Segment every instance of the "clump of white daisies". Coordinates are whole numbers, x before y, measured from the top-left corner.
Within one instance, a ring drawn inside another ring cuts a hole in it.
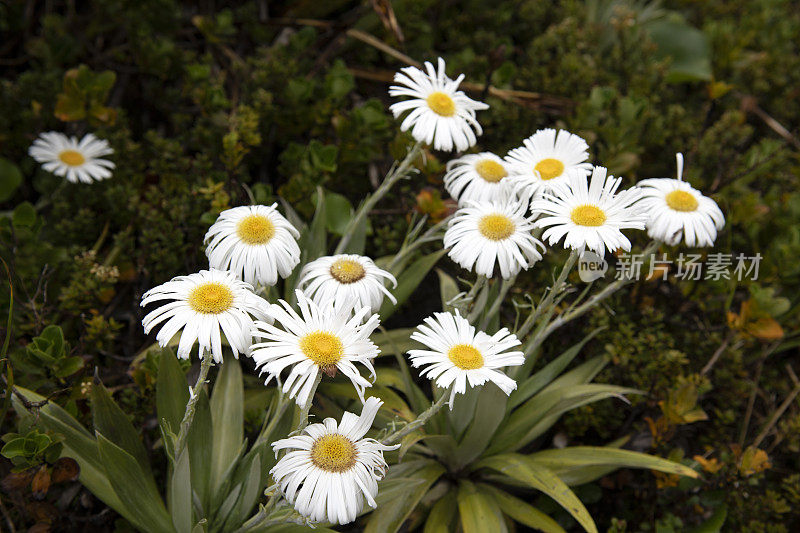
[[[301,266],[300,233],[273,205],[239,206],[222,212],[204,237],[210,269],[176,278],[145,293],[141,305],[160,304],[142,319],[146,334],[158,327],[157,341],[162,347],[177,340],[177,356],[187,359],[196,343],[202,370],[223,362],[223,347],[252,358],[268,385],[272,382],[307,415],[320,382],[340,374],[351,383],[364,406],[360,416],[346,411],[341,419],[306,425],[306,417],[289,437],[271,444],[280,459],[271,471],[282,496],[308,521],[343,524],[354,521],[365,504],[375,508],[379,482],[388,466],[383,453],[394,449],[397,432],[380,441],[367,437],[383,402],[367,395],[377,375],[373,362],[381,350],[369,339],[381,322],[378,313],[385,298],[395,304],[396,277],[366,256],[351,254],[313,257]],[[671,245],[712,246],[725,220],[717,205],[683,180],[683,160],[679,153],[677,179],[648,179],[629,189],[620,190],[622,179],[607,175],[607,169],[589,163],[589,145],[579,136],[563,130],[546,129],[536,132],[504,157],[488,152],[461,155],[448,163],[443,185],[460,207],[447,223],[442,242],[453,262],[478,276],[469,300],[483,281],[500,277],[504,284],[542,259],[546,242],[581,253],[587,249],[599,254],[632,249],[624,230],[647,230],[650,237]],[[423,347],[408,351],[409,362],[443,391],[427,412],[418,415],[422,422],[446,403],[452,410],[457,395],[490,382],[509,396],[518,384],[505,370],[525,364],[524,340],[503,326],[487,332],[488,318],[478,328],[474,322],[481,309],[464,314],[457,308],[427,317],[410,337]],[[475,145],[482,131],[475,112],[489,108],[457,89],[464,77],[448,78],[443,59],[437,66],[407,67],[397,74],[389,95],[405,97],[390,108],[396,117],[407,113],[400,128],[434,149],[464,151]],[[81,142],[51,131],[36,141],[29,152],[49,170],[72,181],[89,182],[109,177],[113,163],[99,158],[113,152],[106,142],[87,135]],[[258,295],[299,269],[293,301],[269,302]],[[491,307],[496,314],[500,301]]]

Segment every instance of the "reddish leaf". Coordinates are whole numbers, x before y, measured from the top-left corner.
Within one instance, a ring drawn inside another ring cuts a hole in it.
[[[80,471],[78,463],[73,458],[64,457],[57,460],[54,465],[51,480],[54,483],[58,483],[77,480],[79,476]]]
[[[42,465],[34,476],[31,486],[34,498],[39,499],[43,499],[46,495],[49,489],[50,485],[51,476],[47,465]]]

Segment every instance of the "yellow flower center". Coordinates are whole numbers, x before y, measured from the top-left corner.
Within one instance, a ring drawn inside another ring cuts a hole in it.
[[[237,229],[237,233],[241,240],[247,244],[254,245],[264,244],[270,241],[273,237],[275,233],[275,226],[268,218],[262,215],[252,214],[242,219],[238,224]]]
[[[507,172],[503,165],[491,159],[484,159],[475,164],[475,169],[481,178],[488,182],[493,183],[498,182],[507,176]]]
[[[339,434],[328,434],[319,438],[313,443],[311,451],[311,461],[317,467],[328,472],[338,473],[350,470],[355,465],[357,452],[355,445],[347,438]]]
[[[432,92],[427,98],[426,101],[430,109],[437,114],[441,116],[448,117],[455,115],[455,103],[450,96],[442,92]]]
[[[58,156],[61,161],[67,165],[72,166],[80,166],[84,164],[86,160],[84,156],[79,152],[75,150],[64,150]]]
[[[353,283],[362,279],[365,275],[365,269],[359,262],[348,259],[339,259],[332,264],[330,268],[330,273],[333,278],[339,282],[345,284]]]
[[[547,158],[540,161],[535,165],[535,169],[539,174],[542,180],[550,180],[560,176],[564,171],[565,167],[563,163],[559,160],[551,158]]]
[[[515,224],[507,216],[500,214],[490,214],[482,217],[478,224],[479,232],[488,239],[496,241],[504,240],[513,234],[515,230]]]
[[[447,354],[452,363],[457,367],[461,369],[466,370],[482,368],[484,363],[483,357],[479,350],[468,344],[459,344],[450,348]]]
[[[199,313],[210,314],[218,314],[227,310],[232,306],[234,298],[233,292],[224,284],[217,282],[206,282],[194,288],[190,293],[188,299],[188,305],[195,311]]]
[[[317,331],[306,335],[300,339],[300,348],[305,355],[320,367],[329,367],[335,365],[342,358],[343,352],[343,345],[340,339],[336,336],[330,333],[321,331]]]
[[[571,213],[571,219],[575,224],[585,226],[592,226],[594,227],[603,225],[607,218],[604,212],[599,208],[589,204],[579,206],[573,209]]]
[[[698,206],[698,202],[694,196],[688,192],[681,190],[674,190],[666,195],[666,201],[669,207],[674,210],[684,212],[691,212],[696,210]]]

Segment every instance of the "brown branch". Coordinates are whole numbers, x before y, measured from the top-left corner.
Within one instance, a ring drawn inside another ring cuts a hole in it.
[[[793,370],[787,365],[790,375],[795,381],[795,387],[786,398],[774,413],[768,422],[758,435],[752,445],[757,448],[766,437],[784,413],[800,393],[800,383],[797,383],[797,378],[794,374]]]
[[[759,384],[765,362],[768,357],[772,354],[779,344],[777,341],[764,348],[759,359],[752,390],[749,398],[742,428],[739,437],[738,443],[741,448],[744,445],[754,407],[755,401],[759,391]]]
[[[746,112],[750,112],[761,118],[764,123],[784,139],[795,147],[800,150],[800,141],[788,129],[767,113],[758,105],[757,100],[754,96],[739,94],[742,110]]]

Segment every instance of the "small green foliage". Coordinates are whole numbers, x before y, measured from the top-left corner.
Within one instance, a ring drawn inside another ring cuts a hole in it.
[[[116,79],[116,74],[112,71],[94,72],[85,65],[81,65],[77,68],[70,69],[64,74],[62,92],[58,95],[55,107],[55,116],[60,120],[67,122],[71,121],[86,120],[93,126],[104,125],[113,125],[116,120],[116,111],[104,105]]]
[[[14,471],[19,472],[46,463],[54,463],[60,455],[64,445],[59,438],[43,433],[37,429],[33,429],[25,434],[9,433],[3,435],[2,439],[5,443],[0,453],[14,464]]]
[[[82,357],[78,356],[71,356],[69,344],[65,341],[62,329],[56,325],[50,325],[45,328],[40,335],[34,338],[26,347],[23,357],[16,361],[28,372],[34,374],[52,376],[59,379],[63,379],[75,373],[85,365]]]

